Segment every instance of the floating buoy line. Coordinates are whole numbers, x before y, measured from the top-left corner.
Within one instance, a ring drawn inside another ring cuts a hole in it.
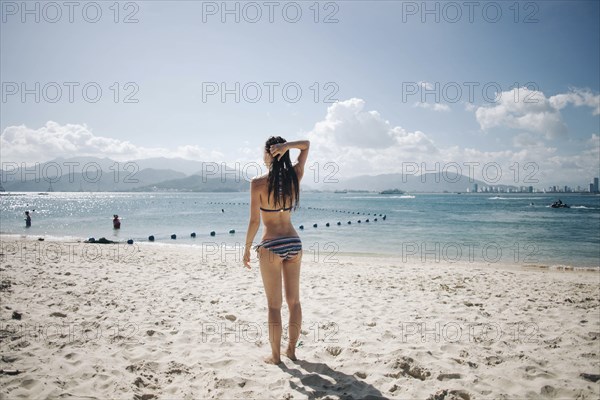
[[[380,217],[384,222],[387,218],[387,215],[383,213],[354,211],[349,210],[314,207],[301,207],[301,206],[297,208],[307,210],[327,211],[341,214],[356,215],[368,216],[373,218],[359,219],[353,222],[360,224],[365,223],[378,222]],[[248,206],[249,202],[209,202],[206,204],[217,205],[243,205]],[[85,242],[90,243],[118,243],[101,238],[99,241],[92,237],[91,237]],[[153,235],[149,235],[147,239],[149,242],[153,242],[159,239]],[[174,233],[170,235],[170,240],[176,240],[178,234]],[[214,237],[218,234],[213,230],[208,233],[209,236]],[[236,233],[235,229],[229,229],[228,232],[231,236]],[[196,232],[191,232],[189,237],[194,238],[198,236]],[[336,226],[341,226],[345,223],[341,221],[336,221]],[[347,220],[344,225],[351,225],[353,221],[351,220]],[[319,228],[319,223],[313,223],[312,228]],[[128,239],[127,244],[134,244],[134,239]],[[297,227],[301,230],[305,230],[305,226],[302,224]],[[331,222],[327,222],[323,225],[326,227],[331,227]],[[221,208],[221,213],[225,213],[225,209]]]
[[[299,209],[326,211],[344,214],[360,215],[367,216],[372,216],[374,219],[368,218],[364,219],[364,222],[361,218],[356,221],[359,224],[363,223],[378,222],[379,216],[384,222],[387,218],[387,215],[382,213],[371,212],[349,211],[351,210],[334,209],[315,207],[306,207],[298,206]],[[206,204],[223,205],[249,205],[249,202],[209,202]],[[331,226],[330,222],[326,222],[324,227],[329,227]],[[305,228],[303,224],[298,226],[299,229],[304,230]],[[313,228],[318,228],[318,223],[313,223]],[[342,222],[337,220],[337,226],[341,226]],[[346,225],[351,225],[352,221],[348,220]],[[220,210],[224,213],[224,208]]]

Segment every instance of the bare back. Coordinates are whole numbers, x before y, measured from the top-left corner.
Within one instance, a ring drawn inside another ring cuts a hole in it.
[[[263,240],[285,236],[298,236],[298,234],[294,228],[291,221],[291,210],[277,211],[261,211],[261,217],[264,225]],[[260,198],[259,207],[269,210],[284,208],[279,205],[276,207],[268,195],[268,176],[264,176],[256,179],[256,189],[258,192]],[[295,165],[294,168],[297,174],[300,183],[301,177],[298,173],[297,165]],[[286,204],[285,208],[293,206],[290,204]],[[294,197],[295,193],[293,193],[292,198]]]

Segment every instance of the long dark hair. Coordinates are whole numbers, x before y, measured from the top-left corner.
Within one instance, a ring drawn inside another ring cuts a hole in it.
[[[268,198],[273,198],[276,209],[280,203],[282,208],[285,208],[287,204],[291,205],[294,210],[298,207],[299,201],[299,181],[290,159],[289,151],[287,151],[278,159],[274,157],[270,166],[268,177]],[[270,146],[274,144],[284,143],[287,141],[279,136],[270,136],[266,142],[264,150],[270,154]]]

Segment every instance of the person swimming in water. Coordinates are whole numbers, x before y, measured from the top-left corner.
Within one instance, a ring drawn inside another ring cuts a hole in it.
[[[116,215],[113,215],[113,228],[116,229],[120,229],[121,222],[120,221],[118,215],[114,214]]]
[[[255,248],[259,261],[260,270],[268,305],[269,340],[271,345],[271,356],[264,359],[266,363],[277,364],[281,363],[280,352],[282,328],[281,323],[282,288],[282,274],[286,300],[289,310],[289,339],[286,356],[292,360],[296,360],[295,349],[301,330],[302,313],[299,295],[299,285],[302,250],[301,240],[291,222],[291,211],[297,208],[299,203],[300,183],[303,176],[310,144],[308,140],[289,142],[278,136],[270,136],[265,144],[263,158],[269,172],[265,175],[256,177],[251,181],[250,200],[250,216],[243,259],[244,265],[250,269],[250,250],[262,218],[264,230],[261,242]],[[292,165],[289,153],[290,149],[300,149],[296,163]]]

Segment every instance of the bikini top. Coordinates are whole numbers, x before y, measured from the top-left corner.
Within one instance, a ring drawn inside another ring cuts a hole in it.
[[[292,207],[277,209],[267,209],[260,207],[259,206],[260,210],[267,212],[280,212],[287,211],[292,209]]]

